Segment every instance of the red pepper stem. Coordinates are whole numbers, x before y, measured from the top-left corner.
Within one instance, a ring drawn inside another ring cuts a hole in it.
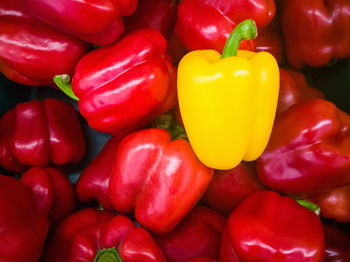
[[[58,87],[68,96],[73,99],[77,101],[79,101],[79,99],[73,92],[72,87],[70,81],[70,76],[67,74],[63,74],[61,75],[55,75],[53,79],[53,80]]]
[[[109,249],[98,250],[95,258],[93,262],[122,262],[122,260],[120,256],[115,248],[107,248]]]
[[[308,209],[312,211],[318,215],[320,215],[320,207],[318,205],[305,200],[299,199],[297,200],[296,200],[299,204]]]
[[[237,52],[241,41],[244,39],[248,40],[255,39],[257,36],[257,28],[255,22],[251,19],[247,19],[237,25],[232,32],[226,41],[224,49],[222,53],[221,58],[224,58],[232,56],[237,56]]]

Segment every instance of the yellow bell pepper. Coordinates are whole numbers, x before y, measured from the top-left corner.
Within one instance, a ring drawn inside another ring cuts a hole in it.
[[[201,50],[188,53],[180,62],[178,69],[178,96],[180,111],[188,138],[197,157],[207,166],[217,169],[231,169],[238,165],[242,160],[251,161],[257,159],[263,152],[269,140],[275,116],[278,98],[279,86],[279,67],[274,57],[266,52],[237,51],[241,39],[249,40],[256,37],[257,31],[254,21],[249,19],[244,21],[237,26],[227,40],[222,56],[216,50]]]

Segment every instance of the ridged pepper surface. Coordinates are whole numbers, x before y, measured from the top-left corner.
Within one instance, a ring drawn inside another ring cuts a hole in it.
[[[46,166],[51,164],[60,166],[74,164],[80,161],[85,153],[85,141],[76,110],[71,104],[55,99],[46,99],[42,101],[35,100],[25,103],[20,103],[13,109],[4,114],[0,120],[0,166],[12,172],[21,172],[33,166]]]

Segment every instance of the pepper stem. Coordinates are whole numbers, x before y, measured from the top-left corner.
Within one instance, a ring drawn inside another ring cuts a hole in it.
[[[155,127],[163,129],[169,132],[173,139],[173,140],[182,139],[187,139],[187,135],[185,129],[178,123],[173,114],[168,112],[161,115],[156,118],[154,122],[155,126]]]
[[[95,258],[93,262],[122,262],[122,260],[120,256],[115,248],[107,248],[109,249],[98,250]]]
[[[79,99],[73,92],[72,87],[70,81],[70,76],[67,74],[63,74],[61,75],[55,75],[53,78],[53,80],[58,87],[68,96],[73,99],[77,101],[79,101]]]
[[[257,37],[257,28],[255,22],[251,19],[247,19],[237,25],[232,32],[228,38],[225,44],[225,45],[221,58],[224,58],[232,56],[237,56],[237,52],[241,41],[244,39],[249,40],[253,39]]]
[[[305,200],[299,199],[300,200],[296,200],[299,204],[308,209],[312,211],[318,215],[320,215],[320,207],[318,205]]]

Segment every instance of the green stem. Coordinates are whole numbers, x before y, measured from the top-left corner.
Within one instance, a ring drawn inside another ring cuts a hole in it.
[[[155,127],[163,129],[169,132],[173,139],[173,140],[182,139],[187,139],[187,135],[185,130],[177,121],[173,114],[168,112],[157,117],[155,121],[154,120],[155,126]]]
[[[228,38],[225,44],[225,45],[221,58],[224,58],[237,55],[238,48],[240,44],[240,42],[244,39],[249,40],[253,39],[257,37],[257,28],[255,22],[251,19],[247,19],[237,25],[232,32]]]
[[[73,92],[72,87],[70,81],[70,76],[67,74],[61,74],[63,75],[58,75],[54,76],[53,80],[58,87],[68,96],[73,99],[77,101],[79,101],[79,99]]]
[[[97,253],[95,258],[93,262],[122,262],[122,260],[117,251],[115,248],[109,248],[107,249],[99,250]]]
[[[312,211],[318,215],[320,215],[320,207],[318,205],[305,200],[299,199],[300,200],[296,200],[299,204],[308,209]]]

